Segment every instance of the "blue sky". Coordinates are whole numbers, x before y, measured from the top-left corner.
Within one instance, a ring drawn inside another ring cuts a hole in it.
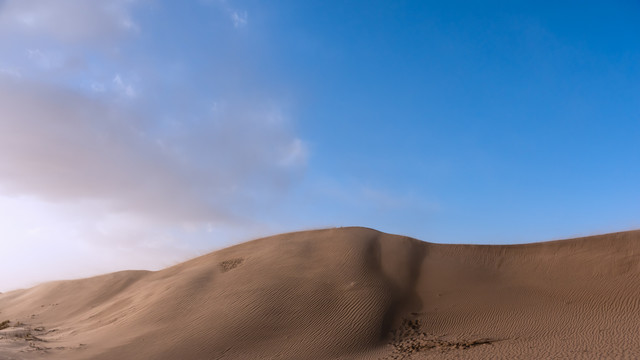
[[[157,269],[230,244],[269,234],[320,227],[359,225],[436,242],[496,244],[530,242],[640,228],[640,40],[640,5],[635,2],[602,2],[404,1],[192,1],[128,0],[104,1],[59,0],[0,0],[0,252],[11,260],[0,264],[2,273],[14,271],[23,275],[0,283],[0,291],[57,278],[69,278],[131,268]]]

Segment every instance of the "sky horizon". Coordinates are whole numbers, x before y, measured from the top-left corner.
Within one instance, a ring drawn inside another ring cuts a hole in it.
[[[357,1],[345,3],[317,1],[194,0],[190,1],[134,0],[94,1],[0,0],[0,235],[1,273],[0,292],[51,280],[75,278],[128,269],[159,269],[236,243],[278,233],[329,227],[361,226],[438,243],[517,244],[640,229],[640,39],[640,3],[628,1],[600,2],[412,1]]]

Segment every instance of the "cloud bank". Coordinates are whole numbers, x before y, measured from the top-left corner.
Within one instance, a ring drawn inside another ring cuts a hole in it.
[[[189,78],[165,84],[147,76],[165,72],[162,68],[147,69],[162,63],[140,63],[124,50],[144,28],[134,17],[141,1],[25,0],[4,0],[0,5],[0,70],[0,198],[4,199],[0,211],[8,212],[26,202],[30,205],[20,215],[34,214],[28,220],[0,222],[0,250],[6,254],[42,249],[77,249],[66,254],[77,253],[78,243],[95,257],[97,247],[103,249],[100,272],[154,262],[141,260],[145,252],[159,261],[175,261],[175,253],[194,255],[192,251],[179,251],[175,249],[205,249],[220,245],[210,237],[250,234],[269,225],[261,224],[256,215],[274,205],[303,174],[307,158],[306,143],[296,135],[293,122],[282,105],[272,96],[252,90],[250,98],[219,89],[209,94],[189,85]],[[144,90],[157,85],[176,86],[159,93],[176,93],[175,104]],[[247,13],[233,10],[231,28],[246,26]],[[212,106],[205,108],[199,106],[203,98],[210,98]],[[143,248],[142,254],[127,257],[122,254]],[[40,273],[27,280],[45,280]],[[42,224],[59,224],[44,231]],[[55,277],[55,271],[45,275]]]
[[[100,200],[108,204],[111,210],[139,213],[158,218],[181,221],[229,221],[239,203],[249,205],[252,200],[249,192],[275,193],[284,189],[305,161],[304,143],[292,134],[276,110],[219,109],[198,121],[160,124],[151,119],[106,102],[64,89],[12,79],[0,79],[0,180],[5,192],[36,195],[51,201]]]

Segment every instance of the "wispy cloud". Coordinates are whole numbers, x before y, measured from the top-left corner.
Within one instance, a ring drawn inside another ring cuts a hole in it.
[[[248,23],[248,15],[247,11],[238,8],[231,4],[231,2],[226,0],[201,0],[201,3],[208,5],[212,5],[217,7],[223,11],[228,17],[231,21],[235,28],[240,28],[245,27]]]
[[[0,67],[0,76],[7,76],[15,78],[20,78],[22,75],[19,71],[14,68]]]
[[[230,16],[233,23],[236,28],[238,28],[243,27],[247,25],[248,16],[246,11],[244,11],[230,10]]]
[[[215,112],[182,109],[182,119],[169,114],[161,117],[165,104],[144,96],[138,89],[145,81],[124,67],[112,74],[112,79],[91,79],[91,69],[88,65],[67,69],[60,65],[72,50],[68,42],[79,40],[75,34],[97,39],[137,27],[130,12],[136,1],[99,1],[65,0],[55,3],[43,0],[7,1],[0,6],[0,25],[19,38],[25,30],[33,37],[58,36],[58,42],[45,42],[51,49],[27,48],[23,53],[39,68],[44,68],[53,75],[42,76],[38,69],[22,68],[24,77],[10,76],[0,77],[0,185],[12,193],[36,195],[44,199],[70,201],[89,198],[104,201],[113,209],[184,221],[206,221],[235,218],[237,209],[254,206],[251,194],[259,192],[277,194],[305,164],[307,155],[304,142],[295,135],[281,110],[271,101],[262,101],[254,96],[246,101],[237,97],[219,100]],[[92,54],[93,60],[107,69],[122,66],[97,52]],[[221,2],[241,23],[246,21],[246,12],[236,12],[225,2]],[[182,88],[173,91],[187,94],[195,90]],[[86,87],[78,86],[78,79],[87,79]],[[89,48],[101,45],[100,41],[84,45]],[[4,70],[7,75],[19,74],[17,70]],[[117,100],[122,97],[133,101],[122,103]]]
[[[131,17],[131,7],[136,1],[130,0],[93,1],[77,0],[59,0],[55,1],[41,0],[4,0],[0,5],[0,30],[18,32],[23,36],[45,36],[60,40],[77,42],[90,41],[101,39],[112,38],[127,32],[134,31],[139,27]]]
[[[112,82],[117,92],[129,98],[132,98],[136,96],[136,92],[132,84],[131,83],[124,80],[123,79],[120,74],[116,74],[113,79]]]
[[[210,94],[192,86],[187,79],[170,83],[171,87],[158,92],[152,86],[167,86],[151,74],[163,74],[162,62],[137,65],[131,54],[118,50],[120,44],[133,38],[127,36],[143,30],[135,20],[133,8],[137,1],[31,0],[6,0],[0,3],[0,41],[0,54],[5,54],[0,69],[0,198],[10,199],[0,211],[10,212],[6,204],[18,204],[29,198],[29,212],[37,215],[17,229],[18,223],[0,219],[0,252],[4,254],[20,250],[11,244],[44,236],[60,249],[73,249],[80,241],[87,249],[86,256],[97,256],[96,247],[103,247],[104,263],[132,268],[121,260],[123,252],[141,249],[159,259],[176,259],[172,254],[192,254],[198,242],[216,235],[230,239],[263,228],[254,215],[266,210],[295,183],[306,167],[308,152],[304,141],[297,136],[284,108],[270,96],[262,96],[252,89],[250,98],[237,91],[228,94],[221,88]],[[247,13],[228,8],[235,27],[246,26]],[[197,106],[204,97],[214,108]],[[60,218],[60,208],[74,213]],[[66,224],[46,230],[44,224]],[[140,254],[128,260],[139,262]],[[154,96],[157,92],[171,96]],[[116,270],[102,267],[99,271]]]
[[[224,109],[197,121],[178,121],[162,124],[135,111],[70,90],[44,84],[0,78],[0,182],[7,191],[37,195],[52,200],[99,199],[110,203],[113,209],[188,221],[213,220],[231,218],[232,209],[252,200],[241,190],[246,186],[274,194],[296,168],[305,165],[306,151],[303,142],[289,131],[286,122],[274,123],[269,119],[275,110],[262,108],[242,109],[229,105]],[[135,95],[132,89],[117,75],[113,82],[129,97]]]

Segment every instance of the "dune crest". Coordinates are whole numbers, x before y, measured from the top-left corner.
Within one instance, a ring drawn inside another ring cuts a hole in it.
[[[342,359],[519,358],[640,358],[640,231],[627,232],[542,243],[503,246],[434,244],[363,228],[341,228],[276,235],[223,249],[160,271],[124,271],[86,279],[46,283],[33,288],[0,294],[0,320],[11,320],[7,328],[0,330],[0,359],[50,358],[55,359]]]

